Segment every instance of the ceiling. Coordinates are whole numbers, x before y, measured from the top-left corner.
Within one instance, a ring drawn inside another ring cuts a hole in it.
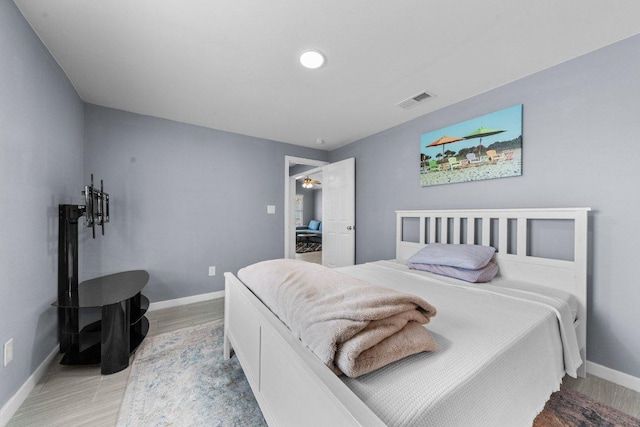
[[[188,0],[167,1],[147,0],[15,0],[16,4],[74,85],[84,102],[132,112],[309,147],[331,150],[636,34],[640,33],[640,2],[636,0],[547,0],[525,1],[501,0],[411,0],[393,1],[371,0]],[[319,49],[328,57],[325,66],[316,70],[304,69],[297,60],[302,50]],[[407,111],[395,104],[425,91],[435,96]]]

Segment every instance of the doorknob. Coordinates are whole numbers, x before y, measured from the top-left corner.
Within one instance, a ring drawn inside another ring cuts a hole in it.
[[[356,227],[354,226],[347,226],[347,230],[355,230]]]

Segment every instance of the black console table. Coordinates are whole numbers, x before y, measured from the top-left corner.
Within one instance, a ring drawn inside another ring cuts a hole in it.
[[[76,291],[68,298],[61,298],[52,304],[61,309],[60,340],[60,351],[65,354],[60,363],[67,365],[101,364],[101,373],[106,375],[118,372],[129,366],[129,357],[142,342],[149,329],[149,322],[144,315],[149,307],[149,300],[140,293],[149,280],[149,274],[143,270],[133,270],[109,275],[85,281],[79,284]],[[101,318],[80,329],[78,319],[80,310],[101,307]]]

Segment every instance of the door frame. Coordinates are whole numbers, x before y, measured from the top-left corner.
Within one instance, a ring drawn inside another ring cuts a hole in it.
[[[320,168],[330,162],[285,155],[285,173],[284,192],[285,190],[284,205],[284,258],[295,258],[295,224],[293,223],[295,216],[292,211],[295,206],[295,187],[296,175],[290,177],[290,167],[292,163]],[[313,170],[309,170],[302,174],[307,174]]]

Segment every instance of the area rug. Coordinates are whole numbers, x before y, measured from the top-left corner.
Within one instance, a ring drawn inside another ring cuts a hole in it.
[[[567,387],[561,386],[561,390],[552,394],[550,399],[546,404],[544,410],[538,415],[534,421],[533,427],[567,427],[571,426],[590,427],[640,427],[640,420],[609,406],[596,401],[574,390]]]
[[[303,242],[299,242],[296,246],[296,253],[304,253],[320,251],[322,250],[322,243],[317,243],[313,242],[307,243]]]
[[[219,320],[155,336],[148,336],[137,351],[131,367],[127,386],[117,422],[118,426],[142,427],[151,426],[266,426],[264,419],[236,357],[228,361],[223,359],[223,320]]]

